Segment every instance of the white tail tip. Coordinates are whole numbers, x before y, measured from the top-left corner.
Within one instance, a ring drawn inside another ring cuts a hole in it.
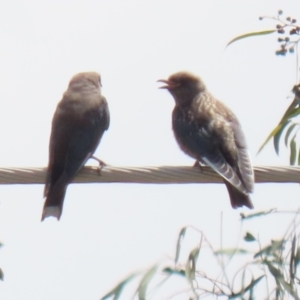
[[[44,208],[42,216],[42,222],[45,218],[50,217],[54,217],[58,219],[56,220],[59,220],[61,215],[61,211],[60,207],[56,206],[46,206],[48,207],[44,207]]]

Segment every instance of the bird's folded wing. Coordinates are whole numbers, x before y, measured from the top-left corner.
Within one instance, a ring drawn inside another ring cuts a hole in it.
[[[204,157],[203,155],[202,160],[220,175],[234,186],[243,193],[247,194],[247,191],[236,173],[223,157],[222,154],[217,152],[218,153],[207,153]]]
[[[240,124],[239,123],[237,119],[234,119],[230,124],[234,134],[235,143],[237,148],[238,161],[238,165],[241,176],[243,178],[244,184],[248,192],[253,192],[254,188],[254,174],[252,166],[247,148],[245,137]]]
[[[238,164],[240,172],[244,182],[244,184],[248,192],[253,192],[254,188],[254,174],[253,170],[249,156],[247,149],[238,149]]]

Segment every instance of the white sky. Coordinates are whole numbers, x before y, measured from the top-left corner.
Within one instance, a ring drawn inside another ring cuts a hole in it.
[[[295,56],[277,57],[273,54],[277,46],[275,35],[253,38],[236,43],[224,50],[228,41],[240,34],[252,31],[273,28],[274,22],[257,20],[260,15],[275,15],[279,8],[296,18],[299,1],[61,1],[1,1],[0,2],[0,106],[0,134],[2,141],[0,151],[0,166],[43,167],[47,165],[51,120],[56,106],[72,75],[79,72],[94,70],[102,74],[103,93],[108,100],[111,116],[111,125],[95,155],[114,166],[193,165],[193,160],[182,153],[176,144],[171,128],[171,112],[175,102],[165,90],[159,90],[156,81],[180,70],[188,70],[202,77],[213,94],[231,107],[242,123],[254,165],[283,165],[289,162],[284,150],[280,158],[275,155],[271,144],[257,157],[256,152],[289,103],[287,97],[295,81]],[[0,239],[5,245],[0,251],[0,267],[5,273],[5,281],[0,284],[0,298],[6,300],[99,299],[128,273],[147,266],[164,257],[174,253],[177,235],[183,226],[190,224],[204,231],[215,247],[220,245],[220,219],[223,211],[223,241],[225,245],[235,245],[240,228],[239,212],[231,209],[226,189],[223,185],[176,185],[93,184],[93,185],[69,185],[61,221],[50,220],[40,223],[43,201],[43,185],[0,186]],[[257,184],[252,198],[257,211],[275,207],[287,210],[298,208],[299,185],[277,184]],[[259,233],[262,241],[282,236],[290,218],[280,217],[280,223],[271,218],[245,223],[242,234],[248,229],[254,234]],[[268,227],[274,229],[273,233],[261,230]]]

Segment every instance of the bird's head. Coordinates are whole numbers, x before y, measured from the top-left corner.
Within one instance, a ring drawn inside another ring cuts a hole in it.
[[[177,72],[179,73],[172,74],[167,80],[163,79],[157,81],[167,84],[159,88],[167,89],[171,93],[174,98],[177,105],[188,105],[192,102],[195,97],[206,90],[205,86],[199,77],[187,72]]]
[[[80,89],[78,90],[95,89],[100,89],[102,85],[101,84],[101,78],[99,73],[95,72],[83,72],[77,74],[73,76],[69,84],[69,88],[70,88],[74,90]]]

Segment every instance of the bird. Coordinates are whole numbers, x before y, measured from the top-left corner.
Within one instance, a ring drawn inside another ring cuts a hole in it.
[[[110,115],[106,98],[101,95],[101,78],[99,73],[95,72],[84,72],[74,75],[71,79],[67,89],[63,95],[62,99],[58,104],[52,120],[52,126],[49,147],[49,161],[46,176],[46,182],[44,192],[45,201],[41,221],[50,216],[56,217],[59,221],[63,208],[63,203],[68,185],[79,171],[92,156],[100,142],[105,131],[109,128],[110,120]],[[99,159],[100,166],[102,167],[106,164]]]
[[[245,138],[241,125],[237,118],[234,114],[225,104],[218,100],[209,92],[204,83],[199,77],[189,72],[183,71],[170,75],[168,79],[162,79],[157,81],[164,83],[160,88],[168,90],[175,100],[175,106],[172,113],[172,126],[176,141],[183,152],[195,159],[198,165],[207,165],[224,178],[223,179],[228,191],[232,208],[236,208],[245,206],[250,209],[254,209],[249,193],[252,193],[254,189],[254,173],[249,156]]]

